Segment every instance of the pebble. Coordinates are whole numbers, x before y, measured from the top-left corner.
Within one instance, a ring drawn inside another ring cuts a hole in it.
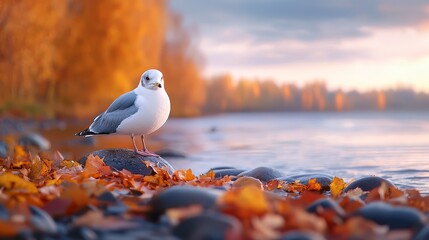
[[[317,214],[321,214],[322,212],[327,210],[331,210],[335,212],[338,217],[344,218],[346,214],[345,212],[338,203],[331,199],[321,199],[314,202],[309,206],[308,206],[306,210],[311,213]]]
[[[143,156],[136,153],[132,150],[126,149],[103,149],[91,153],[80,159],[79,162],[84,165],[88,156],[91,154],[99,157],[104,159],[104,163],[114,169],[120,170],[125,169],[135,174],[148,175],[153,175],[154,171],[149,167],[145,165],[144,161],[148,161],[154,164],[159,167],[166,167],[171,175],[174,171],[174,169],[167,161],[160,157]]]
[[[375,188],[378,188],[384,182],[386,183],[388,187],[392,186],[395,187],[395,185],[388,180],[385,179],[380,177],[372,176],[367,176],[369,177],[364,177],[356,180],[349,184],[343,191],[343,192],[347,192],[356,188],[360,188],[364,191],[370,191]]]
[[[149,205],[151,209],[150,218],[153,220],[158,220],[161,215],[164,214],[167,209],[174,208],[186,207],[192,205],[201,205],[205,209],[210,209],[215,208],[218,195],[223,191],[212,189],[195,187],[187,186],[174,186],[161,192],[156,195],[149,201]]]
[[[327,239],[323,236],[316,233],[309,231],[299,230],[295,230],[287,233],[280,238],[280,240],[324,240]]]
[[[19,138],[18,143],[23,146],[26,147],[32,146],[38,148],[39,150],[43,150],[45,151],[50,149],[51,148],[51,144],[49,140],[39,134],[35,133],[31,133],[23,135]]]
[[[207,212],[196,216],[188,218],[180,222],[172,231],[174,235],[181,239],[197,240],[201,239],[220,240],[228,238],[229,239],[240,239],[240,235],[242,230],[241,224],[236,218],[218,213],[211,212]]]
[[[7,148],[8,150],[7,144],[3,141],[0,140],[0,158],[4,158],[7,157],[8,153]]]
[[[261,189],[263,189],[263,185],[261,181],[258,179],[252,177],[244,176],[239,178],[232,184],[233,189],[234,188],[238,188],[246,186],[255,186]]]
[[[0,220],[7,220],[9,218],[9,214],[5,206],[1,203],[0,204]]]
[[[390,230],[405,229],[417,229],[422,227],[426,219],[424,215],[414,208],[408,207],[398,207],[392,206],[383,202],[373,202],[357,210],[353,215],[357,215],[369,220],[373,221],[380,225],[385,225],[389,226]]]
[[[285,176],[283,173],[276,169],[267,167],[258,167],[247,171],[245,171],[239,174],[238,177],[245,176],[253,177],[258,179],[262,181],[263,182],[267,182],[274,179],[283,177]]]
[[[55,222],[49,214],[43,210],[39,208],[34,206],[30,206],[31,218],[31,222],[33,227],[38,231],[49,234],[54,234],[58,232],[58,228]]]
[[[225,176],[237,176],[241,173],[245,171],[246,170],[238,169],[222,169],[220,170],[213,170],[215,174],[215,178],[223,178]]]
[[[85,227],[76,227],[69,230],[67,235],[73,239],[92,240],[98,239],[98,237],[96,233],[92,229]]]
[[[429,226],[427,226],[423,228],[418,232],[417,233],[413,238],[413,240],[428,240],[429,238]]]
[[[329,191],[330,189],[330,185],[334,177],[331,175],[323,173],[311,173],[307,174],[301,174],[289,176],[278,178],[278,180],[289,182],[293,182],[298,181],[303,184],[307,185],[309,180],[312,179],[316,179],[316,180],[321,186],[323,191]]]

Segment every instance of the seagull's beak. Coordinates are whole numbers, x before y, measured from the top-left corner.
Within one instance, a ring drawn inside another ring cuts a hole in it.
[[[162,84],[157,82],[155,83],[153,83],[152,86],[156,88],[156,87],[161,88],[162,88]]]

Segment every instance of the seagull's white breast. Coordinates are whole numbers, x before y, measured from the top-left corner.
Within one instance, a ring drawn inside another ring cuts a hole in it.
[[[138,109],[136,113],[125,119],[121,123],[118,127],[116,133],[121,134],[132,135],[130,134],[141,135],[149,134],[160,128],[166,121],[170,113],[170,101],[165,89],[154,90],[142,89],[136,89],[134,90],[137,95],[137,97],[134,104],[136,105]]]

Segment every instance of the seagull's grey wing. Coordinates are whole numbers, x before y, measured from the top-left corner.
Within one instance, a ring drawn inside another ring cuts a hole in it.
[[[122,95],[115,100],[109,107],[106,111],[95,118],[94,121],[89,128],[90,131],[99,134],[104,134],[115,133],[117,128],[124,119],[127,118],[137,112],[137,106],[134,104],[137,97],[136,93],[131,91]]]

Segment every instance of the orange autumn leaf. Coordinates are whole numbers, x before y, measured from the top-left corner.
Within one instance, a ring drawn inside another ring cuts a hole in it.
[[[221,205],[226,205],[230,206],[240,212],[238,214],[254,214],[261,215],[267,212],[269,208],[268,202],[265,196],[265,192],[258,187],[253,185],[249,185],[241,188],[238,188],[231,191],[225,192],[220,201]]]
[[[41,159],[39,156],[35,156],[37,157],[34,157],[32,162],[30,166],[30,172],[28,176],[31,179],[37,179],[46,177],[51,169],[51,162],[45,159]]]
[[[110,174],[111,170],[109,166],[105,165],[104,161],[99,156],[95,156],[91,154],[87,158],[85,165],[84,171],[84,175],[88,177],[92,176],[93,177],[97,177]]]
[[[173,179],[177,180],[186,181],[191,181],[195,179],[196,177],[193,173],[191,169],[187,169],[189,170],[176,170],[173,174]]]
[[[214,179],[215,177],[215,172],[212,170],[208,171],[207,173],[203,174],[200,175],[200,179],[203,178],[207,178]]]
[[[38,190],[34,183],[27,181],[20,177],[11,173],[5,173],[1,175],[0,176],[0,187],[5,189],[6,190],[21,190],[25,191],[29,193],[36,193],[39,191]]]
[[[23,146],[19,145],[16,145],[18,146],[15,146],[14,151],[14,155],[15,153],[14,157],[17,158],[25,157],[27,156],[27,152],[25,150]]]
[[[342,178],[339,178],[335,176],[332,181],[330,185],[331,194],[333,197],[337,197],[337,196],[341,195],[341,194],[343,190],[346,186],[346,184]]]
[[[312,178],[314,179],[309,179],[307,186],[309,188],[306,190],[313,191],[320,191],[322,187],[321,187],[320,183],[318,183],[316,178]]]

